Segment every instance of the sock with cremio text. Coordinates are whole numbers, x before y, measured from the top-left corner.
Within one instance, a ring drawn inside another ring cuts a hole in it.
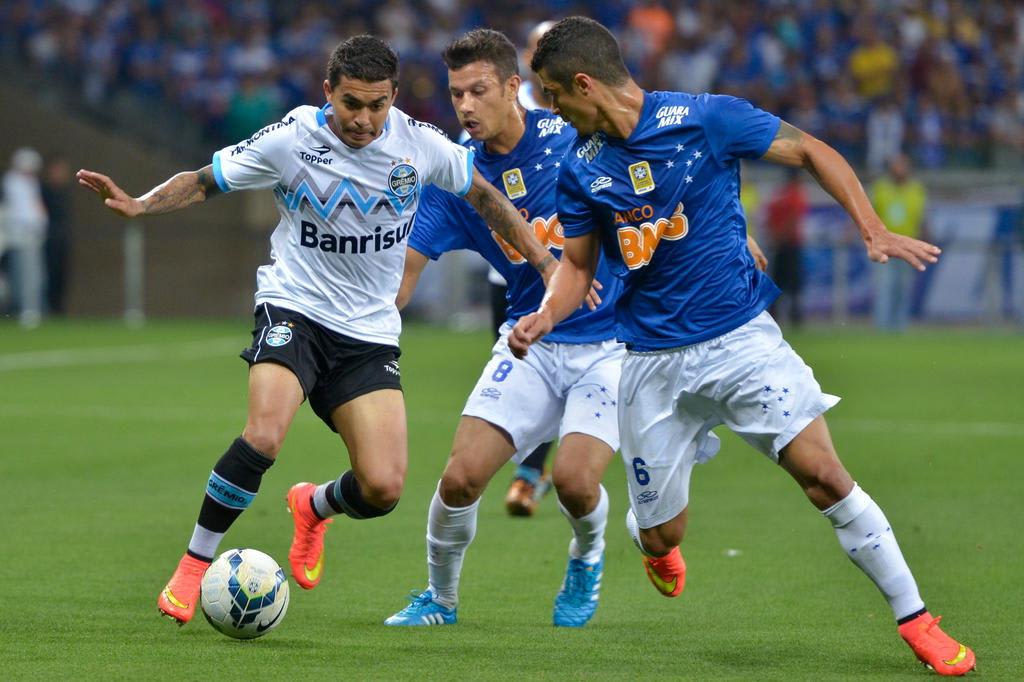
[[[198,520],[188,547],[188,554],[204,561],[212,561],[224,534],[241,513],[251,505],[259,489],[262,477],[274,461],[258,451],[239,436],[231,445],[215,465],[207,483],[206,493],[200,511]]]
[[[873,581],[888,601],[898,623],[924,611],[924,604],[919,594],[916,582],[904,558],[887,519],[882,511],[869,495],[855,484],[848,496],[822,512],[832,524],[841,545],[849,558]]]

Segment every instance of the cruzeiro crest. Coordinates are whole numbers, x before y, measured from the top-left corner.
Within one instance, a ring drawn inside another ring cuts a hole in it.
[[[418,175],[416,169],[408,163],[403,162],[393,167],[388,176],[388,186],[392,194],[403,199],[411,195],[416,192],[418,185]]]

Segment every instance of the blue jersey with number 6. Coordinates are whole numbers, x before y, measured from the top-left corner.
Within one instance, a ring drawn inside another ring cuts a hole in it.
[[[672,92],[646,92],[639,120],[628,140],[599,133],[578,140],[566,154],[558,181],[558,214],[567,238],[598,231],[605,261],[626,286],[616,308],[618,338],[633,350],[648,351],[694,344],[727,333],[757,316],[780,292],[773,282],[756,268],[746,244],[746,223],[739,199],[739,158],[759,158],[768,150],[781,120],[741,99],[716,95],[694,95]]]

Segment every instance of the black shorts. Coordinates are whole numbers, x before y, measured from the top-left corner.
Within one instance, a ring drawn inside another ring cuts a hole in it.
[[[335,432],[330,413],[339,406],[362,395],[381,389],[401,389],[399,358],[401,352],[398,347],[358,340],[333,331],[297,312],[261,303],[256,309],[252,346],[242,351],[240,357],[252,365],[264,362],[272,362],[286,367],[296,375],[313,411]]]

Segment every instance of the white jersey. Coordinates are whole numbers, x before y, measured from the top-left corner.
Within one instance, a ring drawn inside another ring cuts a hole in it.
[[[327,125],[331,107],[299,106],[278,122],[255,132],[251,138],[214,153],[212,166],[220,190],[272,188],[281,218],[271,238],[271,264],[258,268],[255,305],[266,303],[297,311],[332,330],[368,342],[397,345],[402,323],[394,302],[402,279],[407,237],[412,227],[422,188],[426,182],[462,196],[470,189],[473,170],[473,152],[452,142],[436,127],[415,120],[396,108],[390,110],[382,135],[362,149],[352,148],[342,142]]]

